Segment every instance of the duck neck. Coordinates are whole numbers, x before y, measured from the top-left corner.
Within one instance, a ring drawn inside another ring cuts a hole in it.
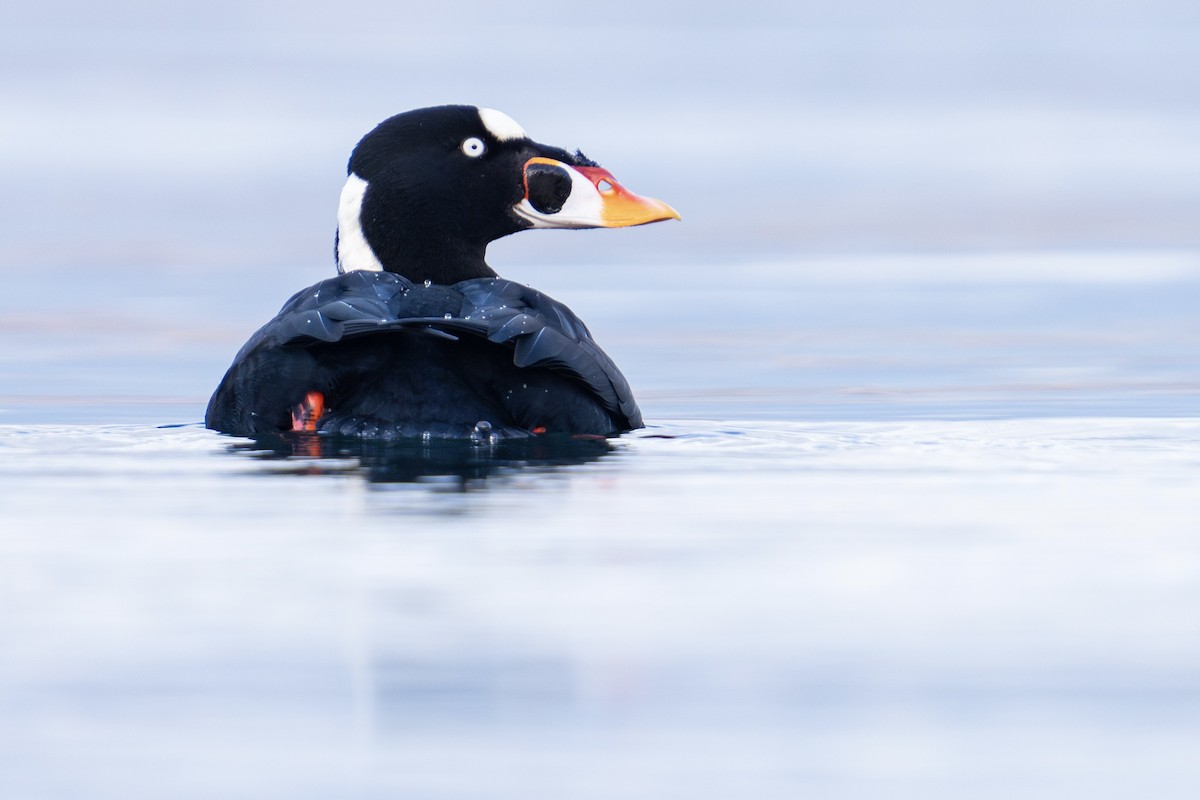
[[[447,285],[470,279],[496,277],[497,273],[488,266],[485,259],[486,245],[475,247],[467,246],[460,243],[427,243],[419,245],[413,241],[381,255],[381,262],[384,270],[401,275],[416,283],[426,282]]]
[[[339,273],[358,270],[371,271],[386,271],[401,275],[416,283],[427,281],[437,284],[447,285],[470,279],[494,277],[498,274],[486,264],[486,245],[473,246],[457,242],[433,242],[395,238],[384,248],[372,247],[359,231],[345,231],[339,227],[335,248]]]
[[[356,270],[393,272],[419,283],[427,280],[439,284],[451,284],[464,280],[497,276],[485,261],[487,242],[474,242],[453,231],[447,230],[443,220],[422,218],[399,221],[398,215],[388,213],[386,208],[363,209],[369,184],[352,172],[348,177],[340,198],[335,248],[338,272],[342,273]]]

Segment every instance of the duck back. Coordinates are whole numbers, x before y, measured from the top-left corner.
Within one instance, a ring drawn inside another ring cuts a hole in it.
[[[500,278],[478,278],[450,285],[416,284],[395,273],[354,271],[321,282],[296,294],[241,349],[209,402],[205,419],[207,427],[230,434],[251,436],[292,430],[297,410],[313,392],[321,396],[324,409],[314,424],[315,430],[378,438],[406,437],[465,438],[475,435],[479,422],[488,423],[493,435],[511,437],[545,433],[612,435],[642,426],[641,416],[626,380],[568,307],[526,286]]]

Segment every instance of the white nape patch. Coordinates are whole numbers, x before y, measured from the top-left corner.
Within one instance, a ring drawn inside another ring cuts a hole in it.
[[[506,141],[510,140],[528,138],[528,135],[522,127],[508,115],[498,110],[487,108],[479,108],[478,112],[481,120],[486,129],[499,141]]]
[[[369,183],[351,172],[348,177],[340,196],[338,211],[338,270],[342,273],[355,270],[374,271],[383,271],[383,266],[371,248],[364,235],[361,224],[362,203]]]
[[[535,209],[527,198],[523,198],[513,209],[517,215],[532,223],[532,228],[592,228],[605,226],[605,221],[602,215],[603,207],[603,199],[593,182],[576,170],[565,164],[558,165],[567,171],[572,181],[571,192],[560,211],[552,214],[546,214]]]

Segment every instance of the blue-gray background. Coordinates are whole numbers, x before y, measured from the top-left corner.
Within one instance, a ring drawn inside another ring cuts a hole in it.
[[[181,404],[175,416],[191,420],[238,344],[294,290],[331,274],[335,203],[350,148],[374,123],[402,109],[450,101],[500,107],[544,142],[581,147],[634,189],[675,203],[686,221],[627,231],[532,233],[500,241],[490,251],[494,267],[573,304],[653,406],[675,394],[733,388],[785,394],[798,388],[835,394],[849,383],[883,391],[911,375],[930,384],[1006,385],[1012,374],[971,375],[985,361],[1035,362],[1061,387],[1085,370],[1094,387],[1141,382],[1175,398],[1149,410],[1173,412],[1190,368],[1200,240],[1200,8],[1184,2],[845,3],[610,3],[539,8],[469,1],[440,6],[394,3],[23,4],[6,10],[0,37],[0,267],[8,290],[0,298],[6,419],[36,419],[42,398],[74,398],[86,414],[148,396]],[[1008,351],[937,352],[960,371],[921,378],[929,348],[951,348],[972,332],[1003,338]],[[1023,351],[1020,332],[1062,340],[1054,357],[1037,344]],[[1142,372],[1111,375],[1113,346]],[[703,360],[672,343],[714,342]],[[1111,409],[1128,399],[1100,392],[1097,410]],[[1019,257],[972,260],[980,252]]]

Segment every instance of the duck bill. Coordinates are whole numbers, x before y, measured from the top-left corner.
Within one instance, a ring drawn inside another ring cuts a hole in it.
[[[597,167],[576,167],[550,158],[536,157],[526,162],[524,169],[524,196],[514,209],[515,213],[536,228],[570,228],[625,227],[681,218],[675,210],[662,201],[637,195],[624,188],[607,170]]]

